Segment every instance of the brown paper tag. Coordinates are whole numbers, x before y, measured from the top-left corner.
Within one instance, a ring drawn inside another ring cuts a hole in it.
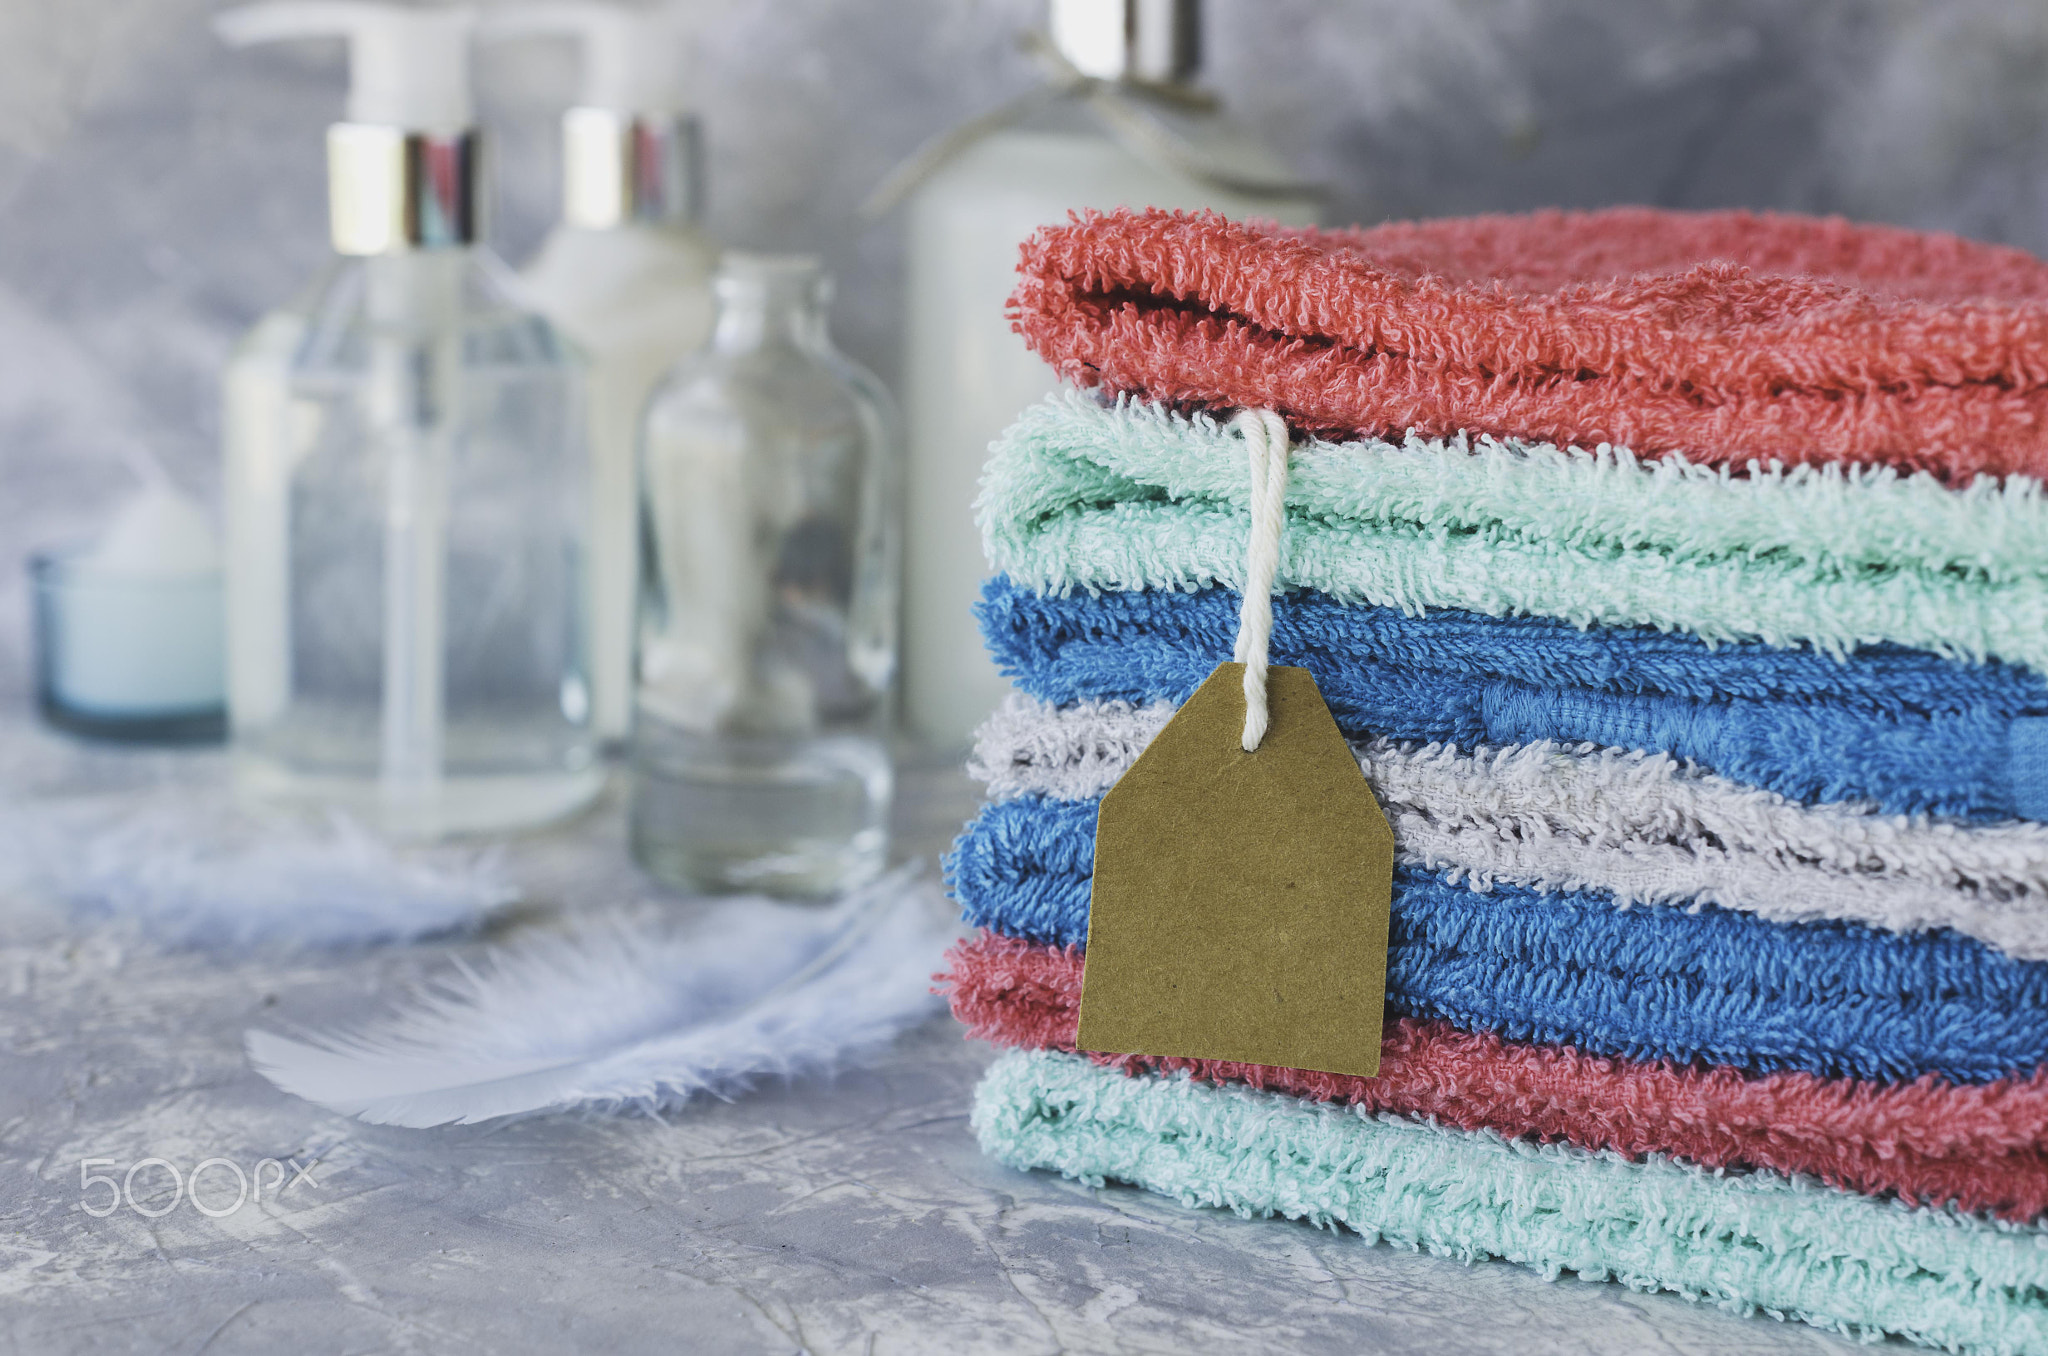
[[[1378,1073],[1394,846],[1389,826],[1307,669],[1275,666],[1267,671],[1271,724],[1257,752],[1243,752],[1243,665],[1221,664],[1109,792],[1099,810],[1079,1035],[1085,1050],[1234,1061],[1370,1077]]]

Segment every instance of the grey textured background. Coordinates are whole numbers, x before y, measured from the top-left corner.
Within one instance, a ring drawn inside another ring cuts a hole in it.
[[[1334,187],[1338,220],[1613,202],[1794,207],[1938,228],[2038,248],[2048,245],[2048,6],[2023,0],[1210,0],[1209,82],[1304,170]],[[123,448],[146,444],[195,492],[217,491],[216,372],[237,333],[304,283],[325,251],[321,129],[341,111],[339,43],[230,53],[205,28],[213,0],[0,0],[0,702],[18,699],[26,684],[20,554],[91,530],[126,483]],[[703,0],[699,95],[712,155],[710,226],[726,242],[822,251],[843,281],[835,326],[846,348],[893,382],[897,366],[899,223],[857,227],[851,208],[890,165],[928,135],[1025,87],[1032,77],[1011,39],[1040,16],[1041,0]],[[498,244],[516,262],[535,245],[550,216],[554,190],[553,114],[575,89],[566,47],[527,43],[486,56],[481,99],[498,136]]]

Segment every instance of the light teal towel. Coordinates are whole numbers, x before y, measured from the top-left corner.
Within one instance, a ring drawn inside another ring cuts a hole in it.
[[[1886,641],[1958,658],[1999,658],[2048,672],[2048,495],[2024,477],[1949,489],[1928,476],[1833,468],[1761,469],[1744,478],[1674,459],[1641,463],[1624,451],[1410,438],[1406,443],[1309,441],[1294,448],[1287,498],[1289,516],[1276,588],[1314,588],[1349,602],[1558,617],[1579,625],[1648,625],[1717,640],[1760,639],[1775,646],[1808,643],[1829,653]],[[1239,587],[1245,555],[1249,476],[1242,438],[1205,415],[1183,416],[1131,398],[1109,407],[1069,391],[1028,410],[994,447],[978,507],[993,567],[1038,590]]]
[[[1502,1257],[1554,1277],[1563,1271],[1811,1323],[1862,1337],[1886,1334],[1985,1356],[2048,1351],[2048,1234],[1935,1209],[1918,1209],[1766,1173],[1724,1176],[1656,1157],[1639,1161],[1562,1145],[1539,1145],[1237,1087],[1216,1087],[1177,1076],[1130,1077],[1073,1055],[1014,1051],[995,1062],[977,1090],[972,1121],[986,1153],[1018,1169],[1048,1168],[1093,1184],[1121,1180],[1200,1206],[1346,1226],[1372,1239],[1467,1260]]]

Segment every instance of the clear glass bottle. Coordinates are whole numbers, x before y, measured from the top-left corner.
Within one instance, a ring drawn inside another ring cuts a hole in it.
[[[480,147],[465,75],[472,13],[365,3],[337,5],[279,0],[226,13],[216,26],[234,44],[335,35],[349,38],[353,57],[349,117],[328,130],[330,232],[336,256],[306,301],[266,319],[237,353],[225,375],[229,710],[238,785],[254,799],[340,810],[398,837],[429,837],[515,828],[561,817],[589,801],[603,784],[592,740],[582,599],[587,467],[582,363],[545,320],[513,303],[504,270],[480,244]]]
[[[581,545],[586,478],[579,368],[550,326],[509,303],[490,260],[465,249],[395,253],[345,261],[309,309],[277,425],[231,445],[231,570],[274,586],[242,590],[231,625],[232,717],[238,780],[258,799],[333,806],[400,837],[433,837],[542,823],[574,811],[600,789],[581,634]]]
[[[896,656],[899,518],[895,416],[880,383],[834,350],[825,329],[830,287],[815,258],[731,253],[715,277],[718,319],[710,346],[679,364],[649,403],[641,447],[641,592],[630,835],[635,856],[655,877],[695,891],[756,891],[793,898],[821,898],[875,877],[885,863],[893,777],[887,740]]]

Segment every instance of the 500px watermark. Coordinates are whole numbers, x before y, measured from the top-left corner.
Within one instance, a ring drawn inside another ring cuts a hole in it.
[[[234,1161],[216,1156],[201,1161],[185,1173],[166,1158],[152,1156],[133,1162],[119,1178],[93,1169],[119,1167],[117,1159],[91,1158],[80,1160],[80,1199],[76,1207],[92,1217],[107,1218],[124,1205],[142,1217],[156,1219],[169,1214],[187,1199],[196,1211],[210,1218],[225,1218],[250,1203],[260,1205],[264,1197],[266,1172],[271,1172],[270,1189],[273,1196],[281,1196],[302,1182],[316,1189],[320,1184],[310,1173],[319,1160],[302,1165],[296,1158],[259,1160],[248,1174]],[[173,1189],[167,1204],[160,1201],[162,1178],[167,1177]],[[143,1179],[144,1196],[135,1194],[138,1176]],[[207,1195],[201,1196],[201,1176],[207,1176]]]

